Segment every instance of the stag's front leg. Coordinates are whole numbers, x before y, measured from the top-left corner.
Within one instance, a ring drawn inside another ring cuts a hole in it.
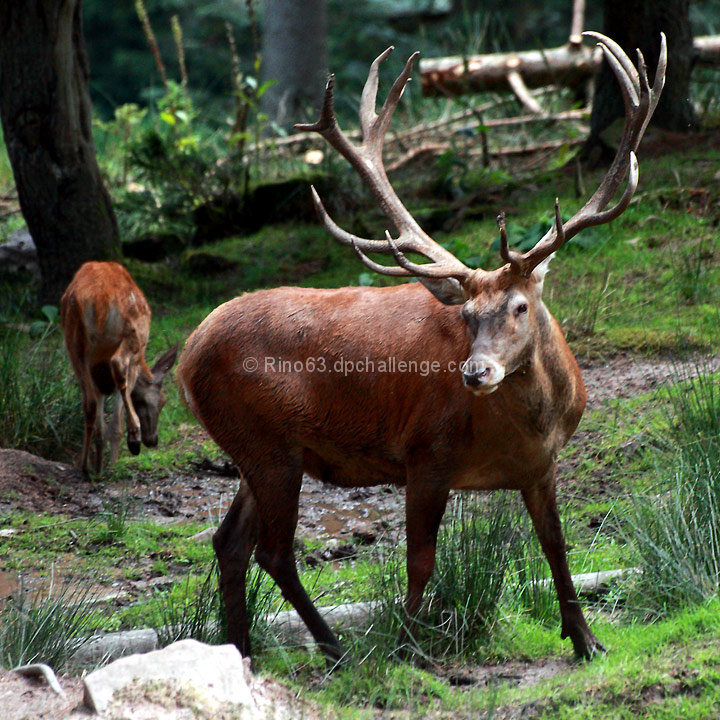
[[[577,657],[589,659],[598,653],[606,651],[604,647],[589,628],[582,612],[571,577],[566,556],[566,547],[556,503],[555,468],[553,468],[543,483],[536,488],[522,491],[523,498],[533,522],[534,527],[550,566],[560,608],[562,626],[561,637],[571,639]]]
[[[446,506],[449,490],[445,483],[438,483],[437,478],[442,477],[442,473],[409,473],[406,492],[407,564],[408,588],[405,604],[406,621],[401,631],[399,641],[401,646],[405,645],[412,636],[415,625],[415,618],[421,606],[424,591],[434,569],[436,553],[437,535]]]

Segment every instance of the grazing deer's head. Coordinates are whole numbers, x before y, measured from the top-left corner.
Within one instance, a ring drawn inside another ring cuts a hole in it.
[[[298,129],[318,132],[349,161],[369,188],[380,206],[399,232],[397,239],[386,232],[385,240],[373,240],[359,237],[342,230],[330,217],[313,187],[313,197],[316,208],[326,228],[339,242],[353,247],[359,258],[367,267],[381,274],[418,278],[441,303],[462,305],[461,315],[467,325],[472,351],[461,367],[463,382],[474,394],[492,393],[505,378],[531,361],[538,334],[550,318],[541,299],[544,276],[554,252],[584,228],[608,222],[620,215],[627,207],[637,187],[638,167],[635,151],[658,101],[664,82],[667,46],[664,38],[653,87],[649,85],[644,60],[639,52],[638,71],[615,42],[598,33],[586,32],[587,36],[596,38],[620,84],[626,109],[626,124],[616,156],[602,183],[583,207],[564,224],[556,200],[554,225],[532,249],[522,254],[509,250],[504,215],[498,217],[501,240],[500,253],[506,265],[494,271],[470,268],[427,235],[400,201],[389,182],[382,161],[383,141],[393,113],[408,81],[417,52],[413,54],[396,80],[379,114],[375,112],[379,65],[394,48],[388,48],[373,62],[362,95],[359,114],[362,131],[362,143],[354,146],[339,127],[334,112],[332,75],[328,81],[320,118],[317,123],[295,125]],[[366,252],[390,253],[397,264],[390,266],[382,265],[368,258]],[[627,186],[616,204],[607,208],[627,174]],[[430,259],[430,263],[418,264],[405,257],[408,251]]]
[[[158,419],[166,400],[162,387],[165,376],[172,367],[176,359],[178,348],[176,346],[165,352],[155,363],[147,376],[144,372],[139,373],[135,386],[131,393],[131,399],[139,420],[142,443],[148,447],[156,447],[158,443]],[[137,443],[137,450],[134,454],[138,453],[140,449]],[[134,448],[130,448],[132,453]]]

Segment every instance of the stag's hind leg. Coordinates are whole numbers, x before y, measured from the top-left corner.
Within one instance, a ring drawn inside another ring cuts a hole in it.
[[[255,555],[258,564],[274,579],[286,600],[292,604],[306,625],[331,666],[335,665],[344,655],[344,650],[314,605],[301,583],[296,568],[293,544],[298,515],[298,502],[303,469],[299,459],[291,464],[287,455],[280,457],[263,457],[263,472],[249,475],[247,479],[256,501],[259,522],[257,547]]]
[[[220,571],[220,584],[225,606],[228,632],[228,639],[237,646],[243,656],[250,656],[251,652],[246,596],[246,575],[249,562],[257,540],[257,515],[255,499],[247,483],[243,480],[230,508],[213,538],[213,544]]]
[[[566,547],[556,503],[555,474],[554,467],[543,484],[532,489],[522,491],[523,499],[531,517],[536,532],[551,569],[552,575],[558,598],[562,625],[561,637],[571,639],[577,656],[588,659],[601,652],[606,651],[604,647],[591,631],[583,615],[572,580],[566,558]]]

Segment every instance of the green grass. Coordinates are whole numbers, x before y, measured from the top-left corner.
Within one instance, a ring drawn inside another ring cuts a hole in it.
[[[680,718],[684,720],[714,717],[720,700],[720,644],[716,639],[720,630],[720,603],[716,600],[705,605],[691,607],[659,623],[593,623],[596,630],[611,652],[590,662],[571,663],[555,657],[566,655],[556,633],[529,618],[519,617],[507,625],[508,647],[514,647],[511,664],[493,681],[459,689],[453,687],[447,678],[473,670],[462,665],[441,667],[439,673],[402,663],[385,662],[369,671],[362,662],[334,675],[330,683],[312,683],[321,671],[319,659],[296,654],[286,657],[275,656],[266,662],[277,674],[285,674],[284,662],[293,662],[292,683],[298,690],[344,719],[391,717],[431,717],[436,718],[481,717],[490,710],[489,717],[558,718]],[[532,683],[526,678],[524,660],[537,671],[547,667],[548,678]],[[503,657],[487,655],[491,665],[503,662]]]
[[[33,663],[46,663],[58,671],[68,668],[75,652],[87,642],[97,625],[96,603],[93,586],[88,578],[78,575],[68,579],[51,583],[47,590],[29,591],[22,587],[7,604],[0,609],[0,667],[10,668]]]

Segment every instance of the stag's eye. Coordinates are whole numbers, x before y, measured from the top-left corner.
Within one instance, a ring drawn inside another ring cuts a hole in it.
[[[528,305],[526,303],[522,303],[516,307],[516,315],[520,315],[526,313],[528,309]]]

